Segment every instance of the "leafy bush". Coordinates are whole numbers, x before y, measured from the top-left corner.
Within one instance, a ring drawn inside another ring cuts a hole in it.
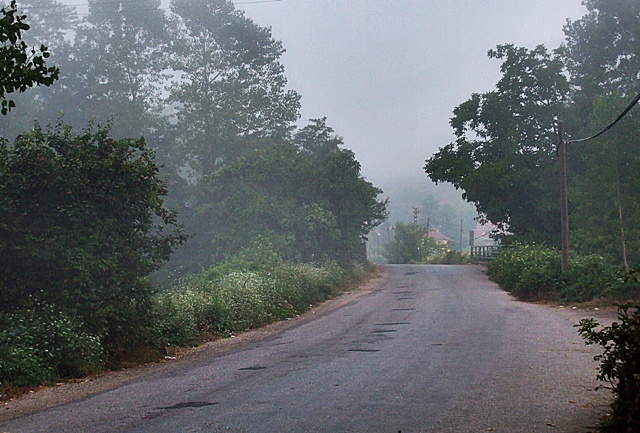
[[[614,297],[615,290],[623,285],[617,278],[620,271],[617,267],[611,265],[602,257],[595,255],[589,255],[587,256],[577,256],[571,258],[571,267],[561,277],[561,285],[558,295],[559,299],[570,302],[585,302],[598,297],[609,296]]]
[[[90,127],[80,135],[75,135],[70,127],[61,123],[46,131],[39,128],[18,137],[12,145],[0,139],[0,288],[0,313],[9,314],[34,302],[45,302],[71,317],[78,318],[88,332],[102,338],[109,353],[115,356],[139,343],[146,335],[150,321],[147,313],[153,290],[144,279],[170,257],[173,248],[186,240],[181,228],[176,222],[177,214],[162,207],[166,188],[158,173],[153,154],[142,139],[112,140],[108,128],[94,130]]]
[[[215,334],[221,332],[222,308],[220,300],[216,298],[212,291],[207,291],[205,287],[191,286],[185,284],[163,292],[156,296],[155,310],[157,330],[161,340],[155,343],[159,346],[182,346],[197,343],[205,334]]]
[[[24,309],[3,316],[0,320],[2,327],[0,334],[0,384],[8,384],[21,387],[30,387],[63,379],[81,377],[100,370],[104,367],[104,353],[100,338],[89,334],[83,329],[82,325],[54,307],[43,304],[34,309]]]
[[[515,244],[503,250],[499,257],[488,264],[488,274],[491,279],[499,284],[501,288],[522,299],[539,299],[553,296],[558,286],[558,282],[561,274],[561,258],[559,252],[541,245],[531,244],[533,245]]]
[[[307,310],[312,305],[333,296],[340,286],[346,285],[348,273],[332,262],[322,266],[303,264],[282,263],[276,266],[238,261],[214,267],[202,277],[158,294],[155,300],[155,312],[160,333],[159,345],[192,345],[208,335],[226,335],[261,326],[279,320],[290,318]],[[352,270],[351,275],[361,274],[360,268]]]
[[[504,249],[498,258],[488,264],[488,276],[505,290],[517,297],[526,300],[553,300],[569,302],[585,302],[598,297],[608,297],[622,299],[625,294],[631,293],[636,285],[632,282],[619,279],[620,269],[598,255],[572,256],[569,270],[563,273],[561,269],[561,256],[559,251],[540,245],[514,244]]]
[[[586,340],[586,344],[597,344],[603,347],[604,351],[602,355],[598,355],[594,358],[600,362],[600,371],[597,378],[610,384],[615,397],[612,407],[612,416],[607,418],[602,426],[604,431],[626,433],[637,432],[640,427],[640,310],[637,305],[633,307],[629,304],[619,306],[618,315],[619,322],[614,322],[611,326],[597,329],[600,325],[595,319],[582,319],[579,325],[579,332]]]

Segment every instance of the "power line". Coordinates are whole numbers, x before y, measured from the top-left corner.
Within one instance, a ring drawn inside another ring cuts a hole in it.
[[[50,7],[33,7],[27,6],[18,8],[26,12],[42,10],[55,10],[67,7],[76,9],[76,14],[83,16],[88,14],[88,12],[78,12],[76,8],[80,7],[110,5],[127,3],[132,4],[139,3],[142,7],[135,10],[141,12],[147,10],[152,10],[156,8],[145,7],[147,6],[143,4],[149,2],[149,0],[109,0],[105,1],[100,1],[89,3],[77,3],[67,4],[61,3],[57,5],[53,5]],[[234,6],[245,5],[282,2],[285,0],[247,0],[243,1],[231,2]],[[169,10],[169,7],[165,6],[160,6],[156,9],[164,10]],[[190,8],[196,7],[195,5]]]
[[[600,136],[606,132],[610,129],[622,119],[640,100],[640,92],[633,100],[619,116],[611,123],[606,127],[597,133],[589,137],[575,140],[571,140],[565,141],[565,144],[570,144],[584,142],[594,139]]]
[[[76,6],[104,5],[112,4],[129,3],[144,3],[150,0],[115,0],[111,1],[98,1],[90,3],[76,3],[66,4],[62,3],[58,6],[78,7]],[[243,5],[249,4],[270,3],[281,2],[285,0],[249,0],[245,1],[230,2],[234,5]],[[39,8],[27,7],[24,9],[47,9],[41,7]],[[58,7],[56,5],[50,8]]]

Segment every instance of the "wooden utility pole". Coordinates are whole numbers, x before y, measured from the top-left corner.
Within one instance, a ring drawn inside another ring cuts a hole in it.
[[[561,209],[561,221],[562,243],[562,271],[564,272],[569,269],[569,231],[568,208],[567,180],[566,171],[566,144],[564,138],[564,124],[562,121],[558,121],[558,130],[559,136],[558,151],[560,166],[560,177],[561,185],[560,189]]]

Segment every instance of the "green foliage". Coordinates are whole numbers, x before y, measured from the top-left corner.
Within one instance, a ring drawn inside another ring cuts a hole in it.
[[[284,75],[284,68],[279,59],[284,52],[281,42],[273,39],[270,28],[260,26],[248,18],[228,0],[171,0],[171,7],[176,23],[172,36],[172,65],[180,79],[171,84],[169,103],[175,105],[179,138],[176,143],[182,162],[192,170],[195,177],[213,174],[217,164],[229,162],[248,151],[274,141],[279,141],[289,136],[294,121],[299,118],[300,95],[286,88],[287,81]]]
[[[488,263],[488,276],[502,288],[517,297],[526,300],[554,300],[568,302],[584,302],[601,297],[622,299],[638,288],[634,282],[620,279],[620,267],[611,264],[601,257],[596,255],[581,256],[577,255],[571,256],[571,268],[563,274],[561,270],[561,256],[558,250],[541,245],[521,244],[516,243],[505,248],[497,259]]]
[[[155,164],[153,153],[146,149],[144,140],[111,140],[108,129],[88,130],[81,135],[74,135],[70,127],[59,125],[52,130],[44,131],[38,128],[22,136],[10,147],[4,142],[0,147],[0,247],[0,312],[9,313],[37,302],[45,302],[80,320],[88,333],[101,337],[111,354],[133,344],[146,333],[151,287],[143,280],[169,258],[173,248],[186,240],[176,221],[176,213],[164,209],[162,198],[166,191]]]
[[[50,305],[40,304],[34,308],[17,310],[11,313],[0,316],[0,386],[7,385],[22,387],[32,387],[65,379],[81,377],[101,370],[104,366],[104,353],[100,339],[86,332],[82,324]]]
[[[445,146],[426,162],[425,171],[434,182],[448,182],[463,190],[463,198],[475,204],[478,213],[501,228],[524,238],[554,242],[558,239],[559,215],[556,183],[555,150],[552,143],[554,119],[563,113],[569,89],[562,62],[557,55],[548,53],[543,45],[530,50],[509,45],[501,45],[489,52],[489,57],[501,60],[502,77],[493,91],[482,94],[473,94],[471,98],[454,109],[451,123],[457,140]]]
[[[162,89],[170,76],[167,72],[169,65],[167,53],[168,40],[167,36],[168,22],[159,0],[145,0],[143,14],[139,3],[115,0],[111,2],[90,1],[86,20],[76,27],[71,54],[71,62],[61,64],[66,68],[59,92],[49,96],[49,101],[57,106],[53,107],[59,113],[61,101],[70,122],[84,124],[91,119],[95,119],[102,124],[111,121],[111,134],[115,137],[149,137],[158,126]]]
[[[203,276],[158,294],[155,299],[155,312],[160,333],[160,345],[191,345],[211,335],[227,335],[258,327],[279,320],[291,318],[309,309],[311,305],[333,296],[348,280],[348,273],[334,264],[320,265],[282,263],[276,266],[256,265],[236,262],[213,268]]]
[[[157,333],[159,341],[154,342],[159,346],[184,346],[198,343],[200,339],[208,335],[214,335],[224,332],[222,301],[216,296],[210,285],[198,285],[183,283],[175,287],[159,293],[155,298],[154,308],[156,319]]]
[[[581,144],[573,152],[569,161],[572,178],[569,192],[571,199],[571,243],[576,250],[584,254],[595,251],[611,260],[624,265],[632,266],[640,262],[640,197],[637,192],[640,188],[640,157],[637,151],[638,142],[637,132],[640,127],[640,116],[637,109],[631,112],[609,132],[599,139]],[[615,118],[628,105],[628,98],[610,95],[606,97],[594,98],[590,101],[593,107],[585,134],[595,131]]]
[[[382,255],[387,259],[388,263],[398,264],[421,263],[444,264],[463,263],[462,256],[451,250],[450,245],[446,243],[441,243],[430,237],[427,237],[427,229],[424,225],[407,224],[400,222],[394,227],[394,236],[392,240],[384,246]]]
[[[257,150],[222,168],[207,180],[207,188],[198,202],[207,204],[198,209],[198,217],[207,227],[206,239],[210,239],[214,248],[214,262],[219,263],[240,257],[254,261],[260,256],[270,262],[281,260],[312,262],[337,261],[346,264],[359,260],[364,236],[386,218],[386,202],[376,200],[381,191],[362,178],[359,165],[351,152],[334,147],[329,149],[316,142],[319,149],[312,151],[285,144]]]
[[[499,257],[488,264],[488,274],[492,280],[499,284],[501,288],[520,298],[530,300],[539,300],[554,296],[561,273],[561,257],[559,251],[544,246],[535,244],[531,245],[517,244],[503,250]]]
[[[472,262],[469,256],[459,251],[455,250],[447,250],[442,254],[436,255],[427,262],[433,264],[442,264],[451,265],[468,264]]]
[[[29,30],[29,25],[24,22],[27,16],[18,14],[16,1],[12,0],[10,6],[0,9],[0,61],[0,88],[1,114],[6,115],[16,104],[5,95],[16,91],[23,92],[28,88],[37,85],[50,86],[58,77],[59,72],[58,68],[46,65],[46,59],[50,56],[46,46],[41,45],[38,51],[34,48],[30,50],[22,39],[22,32]]]
[[[617,92],[633,93],[637,92],[638,69],[640,71],[640,52],[637,47],[640,42],[637,28],[640,17],[640,4],[634,1],[620,0],[585,0],[583,3],[589,11],[586,15],[575,21],[569,20],[565,27],[566,43],[563,48],[573,83],[581,89],[581,93],[590,98],[606,90],[613,90]]]
[[[392,241],[385,245],[382,255],[387,259],[389,263],[399,264],[416,263],[420,263],[423,256],[420,250],[421,243],[423,238],[427,233],[426,227],[422,225],[406,224],[398,221],[394,229],[394,236]]]
[[[599,329],[600,325],[595,319],[583,319],[578,326],[580,335],[585,339],[587,344],[598,344],[605,350],[602,354],[595,357],[595,361],[600,361],[600,371],[597,376],[599,380],[608,382],[616,398],[612,406],[612,413],[603,423],[602,430],[608,432],[630,433],[638,431],[640,424],[640,308],[627,304],[618,307],[618,318],[619,322],[615,322],[610,326]]]

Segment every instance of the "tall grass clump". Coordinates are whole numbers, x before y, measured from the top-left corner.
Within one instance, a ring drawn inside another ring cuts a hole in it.
[[[359,268],[347,271],[332,263],[322,265],[283,263],[272,265],[240,261],[235,261],[212,268],[202,276],[160,293],[156,297],[156,311],[161,345],[190,345],[212,336],[223,336],[259,327],[276,321],[294,317],[309,309],[312,305],[332,297],[353,278],[361,278],[365,271]]]

